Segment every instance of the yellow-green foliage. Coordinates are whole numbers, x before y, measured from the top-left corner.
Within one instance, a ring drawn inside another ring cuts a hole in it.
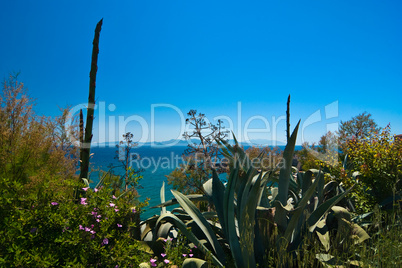
[[[373,197],[370,204],[366,204],[370,207],[376,202],[379,203],[385,199],[394,195],[398,189],[400,190],[402,170],[402,142],[394,139],[393,135],[390,134],[390,128],[386,127],[381,133],[376,131],[372,133],[372,138],[359,140],[353,139],[348,142],[347,150],[348,156],[352,164],[352,171],[356,171],[360,172],[359,180],[360,182],[356,190],[356,198],[360,199],[368,194]],[[355,183],[347,180],[346,179],[344,183]]]
[[[246,149],[245,152],[251,160],[254,167],[265,171],[274,169],[279,163],[280,162],[282,158],[282,154],[279,149],[278,147],[271,148],[267,146],[262,148],[252,146]],[[260,157],[260,155],[262,152],[264,156]]]
[[[65,180],[74,176],[77,161],[74,157],[76,152],[69,141],[68,136],[74,134],[71,129],[67,129],[63,126],[67,119],[67,111],[63,111],[62,115],[52,120],[51,118],[36,115],[33,110],[34,102],[27,94],[23,84],[17,80],[17,76],[11,76],[3,82],[3,87],[0,97],[0,177],[7,178],[22,183],[23,187],[20,191],[21,194],[32,192],[31,189],[45,188],[57,192],[61,190],[60,180]]]

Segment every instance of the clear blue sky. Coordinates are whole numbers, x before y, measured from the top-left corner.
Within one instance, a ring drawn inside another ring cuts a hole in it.
[[[239,1],[193,1],[189,0],[105,1],[14,1],[1,1],[0,8],[0,74],[3,79],[11,72],[21,71],[20,78],[37,101],[37,113],[53,116],[58,115],[58,106],[70,105],[74,107],[87,102],[92,41],[95,25],[103,17],[104,22],[101,34],[96,97],[98,103],[103,102],[106,110],[104,118],[98,111],[94,141],[117,139],[118,132],[108,135],[114,119],[117,130],[119,117],[127,120],[126,131],[133,131],[136,139],[166,140],[179,137],[180,113],[185,114],[192,108],[202,112],[212,121],[217,115],[232,119],[234,133],[244,139],[244,128],[266,129],[265,133],[249,133],[247,138],[285,139],[285,121],[274,122],[285,114],[287,95],[291,94],[291,123],[293,127],[300,118],[304,124],[303,139],[298,141],[315,141],[336,123],[366,111],[370,113],[378,124],[383,127],[390,123],[393,134],[402,134],[402,1],[396,1]],[[154,108],[155,127],[151,128],[151,106],[162,102],[171,106]],[[321,112],[321,121],[310,116],[317,111]],[[333,108],[325,110],[327,105]]]

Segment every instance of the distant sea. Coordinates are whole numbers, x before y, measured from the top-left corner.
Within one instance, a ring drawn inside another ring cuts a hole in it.
[[[131,152],[139,155],[139,159],[133,160],[132,165],[133,168],[143,167],[143,171],[141,174],[143,177],[140,182],[141,187],[137,190],[140,196],[140,200],[143,201],[147,198],[150,198],[149,205],[141,216],[142,220],[146,219],[153,215],[160,213],[160,209],[150,209],[150,207],[160,204],[160,190],[164,181],[165,183],[165,192],[166,200],[170,200],[173,196],[170,191],[171,187],[167,182],[167,178],[164,176],[171,173],[182,162],[181,157],[187,147],[185,146],[174,146],[162,148],[156,148],[148,146],[134,147]],[[92,168],[107,171],[111,165],[115,166],[119,165],[119,160],[114,158],[117,155],[115,147],[105,147],[101,148],[97,147],[93,147],[90,152],[94,154],[91,159]],[[97,172],[93,172],[91,176],[92,183],[91,186],[95,186],[98,182]],[[115,173],[123,172],[123,169],[116,169]],[[300,150],[302,146],[296,146],[295,150]],[[283,150],[285,146],[277,146],[282,150]]]

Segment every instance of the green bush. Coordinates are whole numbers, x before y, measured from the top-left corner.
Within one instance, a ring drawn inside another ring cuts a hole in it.
[[[359,179],[361,183],[355,195],[357,201],[364,204],[370,212],[373,209],[375,204],[382,203],[385,199],[394,197],[401,188],[402,166],[402,143],[394,140],[394,136],[390,134],[390,128],[388,127],[380,132],[376,132],[372,133],[372,139],[351,140],[348,144],[348,156],[351,162],[352,170],[360,173]],[[363,200],[363,198],[369,196],[370,200]]]
[[[36,198],[28,198],[3,190],[13,188],[17,190],[18,186],[12,181],[1,179],[2,194],[0,198],[0,207],[2,212],[0,238],[0,263],[2,267],[63,267],[72,265],[82,267],[114,267],[118,265],[126,267],[136,267],[144,257],[138,241],[133,239],[136,226],[135,222],[139,217],[139,213],[131,205],[129,193],[116,200],[110,193],[110,188],[106,187],[94,191],[89,188],[84,188],[87,196],[80,198],[79,202],[60,196],[49,194],[43,195]]]

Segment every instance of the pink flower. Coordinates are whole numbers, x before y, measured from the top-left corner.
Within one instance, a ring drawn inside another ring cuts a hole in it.
[[[56,202],[51,202],[51,205],[55,206],[59,204]]]
[[[96,232],[92,230],[90,232],[91,234],[95,234]]]
[[[167,255],[165,253],[161,253],[161,256],[164,257]]]
[[[115,212],[118,212],[119,210],[120,209],[115,209]]]
[[[85,231],[88,232],[92,231],[91,230],[89,227],[85,227]]]
[[[115,204],[114,203],[110,203],[110,207],[115,207]]]
[[[113,195],[112,198],[115,199],[116,199],[115,195]]]
[[[100,218],[101,218],[101,215],[98,215],[95,217]]]
[[[122,226],[121,224],[117,224],[117,225],[120,229]]]
[[[164,261],[167,265],[170,261],[168,259],[165,259]]]
[[[88,199],[86,198],[81,198],[81,204],[83,205],[87,205],[86,200]]]
[[[94,192],[97,192],[99,190],[96,188],[95,187]]]
[[[193,257],[193,254],[189,254],[189,257]]]
[[[96,219],[97,222],[100,222],[100,219]]]
[[[188,255],[186,254],[182,254],[183,257],[186,257]]]
[[[157,266],[156,263],[157,260],[152,258],[151,257],[150,262],[152,267],[156,267]]]
[[[83,226],[81,225],[79,225],[79,230],[84,230]]]
[[[107,245],[109,241],[108,240],[107,238],[104,238],[101,244],[102,245]]]
[[[82,190],[86,191],[90,188],[88,187],[84,187],[86,188],[82,188]]]

